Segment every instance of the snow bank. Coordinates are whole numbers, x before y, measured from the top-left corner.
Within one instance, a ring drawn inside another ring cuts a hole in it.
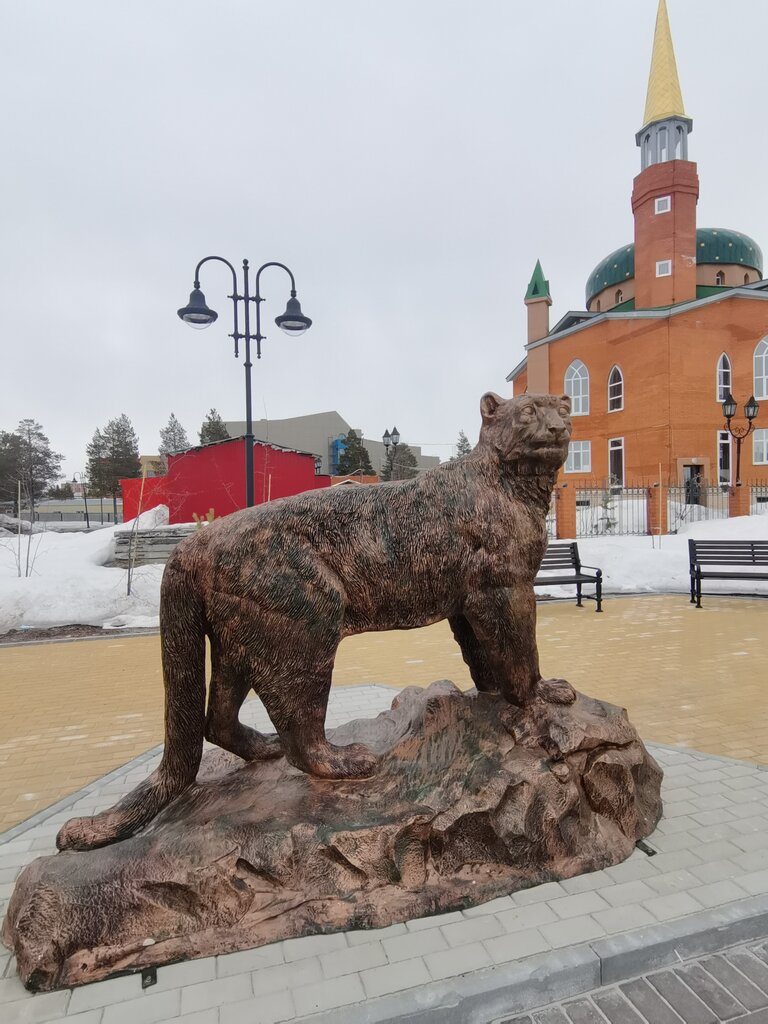
[[[113,555],[115,529],[130,529],[132,522],[86,534],[62,534],[51,532],[32,535],[30,551],[33,571],[29,579],[17,576],[17,538],[0,537],[0,633],[23,626],[38,627],[80,623],[119,629],[157,626],[162,565],[145,566],[134,569],[131,597],[127,597],[127,570],[107,566]],[[660,538],[597,536],[578,540],[583,563],[603,568],[605,593],[687,593],[689,589],[687,539],[693,537],[720,539],[768,539],[768,515],[685,524],[681,533]],[[768,595],[768,582],[707,581],[706,592],[759,593]],[[153,529],[168,522],[167,508],[160,506],[141,515],[140,526]],[[556,597],[573,597],[573,588],[540,586],[536,593]],[[27,537],[22,537],[22,559],[26,558]]]
[[[0,633],[23,627],[46,627],[76,623],[120,627],[157,625],[162,564],[134,568],[131,595],[127,597],[127,570],[107,567],[106,563],[113,558],[115,530],[131,529],[133,521],[85,534],[46,532],[33,534],[29,548],[30,576],[18,576],[18,538],[0,537]],[[139,524],[143,529],[167,524],[168,509],[160,505],[141,515]],[[22,574],[25,570],[28,537],[21,537]]]

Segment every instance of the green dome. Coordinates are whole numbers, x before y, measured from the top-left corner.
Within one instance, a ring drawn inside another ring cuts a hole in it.
[[[762,250],[751,237],[729,229],[699,228],[697,232],[696,264],[739,264],[758,271],[762,278],[763,266]],[[586,289],[587,304],[606,287],[616,286],[634,277],[634,244],[632,243],[613,252],[597,265],[588,278]]]

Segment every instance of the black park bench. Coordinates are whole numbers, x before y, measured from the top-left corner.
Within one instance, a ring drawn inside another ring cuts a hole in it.
[[[546,572],[554,574],[546,576],[537,575],[534,581],[534,586],[555,585],[575,585],[577,590],[577,606],[582,607],[582,588],[584,584],[592,584],[595,588],[594,596],[585,594],[583,596],[596,601],[596,612],[602,612],[602,570],[592,566],[586,566],[581,563],[577,542],[549,544],[538,573]]]
[[[700,608],[702,592],[702,579],[763,580],[768,580],[768,540],[737,540],[717,541],[689,539],[690,601]]]

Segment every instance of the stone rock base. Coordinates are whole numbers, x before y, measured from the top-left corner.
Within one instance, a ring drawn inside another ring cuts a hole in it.
[[[329,734],[334,743],[364,742],[382,758],[376,777],[355,783],[314,780],[281,760],[248,764],[217,749],[206,754],[196,785],[168,806],[139,836],[89,852],[62,852],[30,863],[18,879],[3,927],[3,941],[15,952],[21,978],[29,989],[44,990],[96,981],[118,972],[243,949],[308,934],[380,927],[426,915],[469,907],[529,886],[615,865],[630,855],[637,840],[651,834],[661,816],[660,771],[622,709],[579,695],[571,706],[538,702],[521,710],[494,694],[460,691],[447,681],[422,689],[408,688],[397,695],[389,712],[342,726]]]

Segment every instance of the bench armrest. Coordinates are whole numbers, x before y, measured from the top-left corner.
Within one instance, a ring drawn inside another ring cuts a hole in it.
[[[599,568],[594,566],[586,565],[583,563],[581,563],[581,568],[584,569],[584,568],[591,569],[595,571],[598,577],[602,577],[602,570]]]

